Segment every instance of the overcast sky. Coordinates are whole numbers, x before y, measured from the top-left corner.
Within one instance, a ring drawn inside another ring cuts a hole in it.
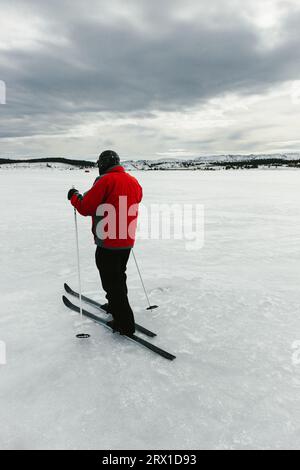
[[[117,150],[123,158],[157,158],[163,156],[198,156],[204,154],[300,151],[300,0],[128,0],[0,0],[0,81],[0,103],[4,100],[4,82],[6,86],[6,103],[0,105],[0,156],[69,156],[95,158],[105,147]]]

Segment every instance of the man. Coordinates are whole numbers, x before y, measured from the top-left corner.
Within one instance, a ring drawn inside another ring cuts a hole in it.
[[[90,216],[94,219],[92,229],[97,247],[96,252],[96,264],[99,271],[102,284],[108,303],[104,307],[107,312],[112,314],[113,319],[109,324],[113,329],[123,335],[132,336],[135,331],[134,316],[128,300],[126,269],[131,250],[134,246],[138,212],[138,205],[142,199],[142,189],[137,180],[126,172],[120,164],[120,159],[117,153],[111,150],[102,152],[97,163],[100,176],[96,180],[92,188],[82,196],[76,189],[72,188],[68,194],[68,198],[79,213],[84,216]]]

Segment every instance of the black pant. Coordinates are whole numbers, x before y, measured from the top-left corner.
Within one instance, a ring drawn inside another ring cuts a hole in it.
[[[126,274],[127,264],[130,255],[131,249],[119,250],[111,250],[98,247],[96,251],[96,264],[99,271],[103,289],[106,293],[106,297],[109,304],[109,310],[118,327],[126,334],[131,334],[135,332],[134,316],[128,300],[127,278]]]

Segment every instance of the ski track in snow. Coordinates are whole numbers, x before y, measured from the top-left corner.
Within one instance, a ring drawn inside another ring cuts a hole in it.
[[[299,448],[300,390],[300,367],[292,364],[292,343],[300,338],[299,302],[300,218],[298,173],[293,171],[256,171],[204,173],[188,172],[136,173],[144,188],[146,203],[204,203],[206,220],[205,247],[200,251],[186,251],[184,241],[138,241],[136,253],[152,303],[161,307],[151,313],[144,309],[147,305],[133,261],[129,265],[130,298],[139,323],[158,333],[154,343],[177,355],[177,359],[171,363],[89,321],[80,326],[79,316],[68,311],[60,301],[65,280],[77,290],[73,211],[66,200],[66,192],[73,184],[83,191],[91,186],[94,174],[89,173],[34,169],[0,170],[0,222],[1,296],[0,339],[7,344],[7,365],[0,367],[0,449],[208,449]],[[94,252],[89,219],[79,218],[83,291],[97,300],[103,300],[94,260]],[[83,329],[92,335],[89,341],[79,341],[74,335]]]

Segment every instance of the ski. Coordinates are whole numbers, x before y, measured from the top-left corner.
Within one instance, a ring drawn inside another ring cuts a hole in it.
[[[102,312],[106,314],[108,313],[101,308],[101,304],[86,296],[82,295],[82,300],[88,304],[95,307]],[[138,324],[135,324],[135,326],[136,330],[145,335],[153,338],[158,335]],[[71,295],[77,298],[79,298],[79,293],[73,290],[69,285],[65,283],[64,286],[66,292]]]
[[[173,360],[177,357],[160,348],[134,334],[131,337],[127,336],[125,337],[141,345],[168,360]],[[88,311],[83,309],[82,314],[87,317],[99,324],[100,324],[108,328],[112,331],[112,329],[107,323],[107,321]],[[70,300],[63,296],[62,299],[65,306],[74,311],[78,313],[82,312],[78,306],[73,304]]]

